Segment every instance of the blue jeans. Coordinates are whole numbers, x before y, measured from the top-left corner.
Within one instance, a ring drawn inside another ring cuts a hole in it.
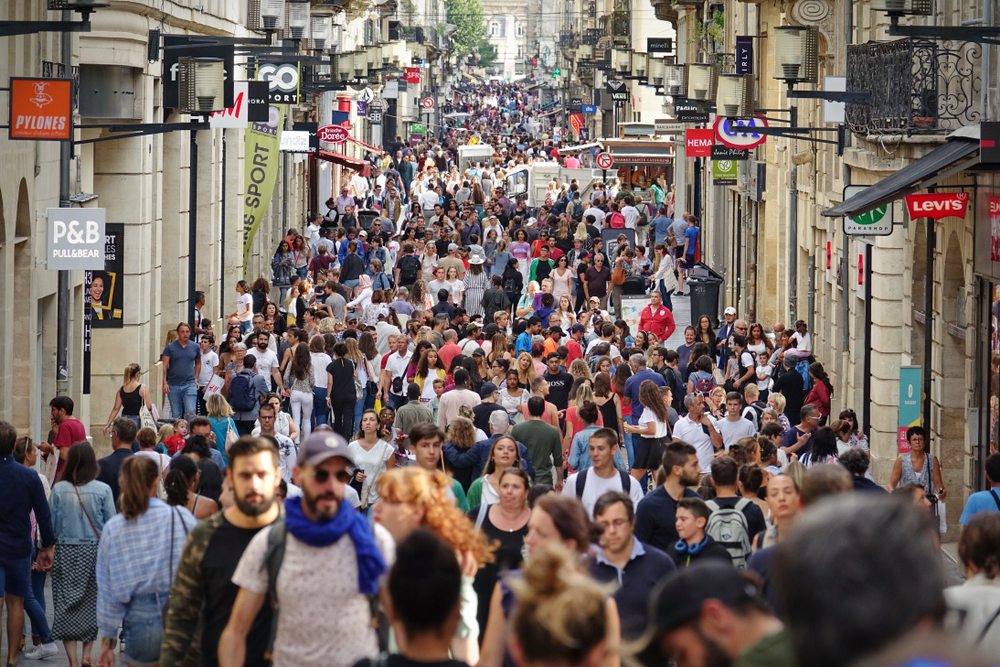
[[[30,574],[30,583],[24,603],[25,611],[31,623],[32,633],[40,638],[41,643],[46,644],[52,642],[51,630],[46,618],[45,605],[45,590],[46,572],[31,569]],[[27,626],[24,631],[27,637]]]
[[[162,606],[167,602],[167,593],[162,594],[136,594],[128,604],[123,622],[123,630],[126,662],[131,665],[153,665],[159,663],[160,648],[163,637]]]
[[[635,460],[635,455],[633,439],[633,434],[629,433],[625,433],[623,437],[626,451],[630,468],[633,467]]]
[[[671,296],[674,290],[666,290],[663,285],[662,281],[659,281],[658,285],[658,289],[661,295],[663,303],[669,310],[673,311],[673,308]]]
[[[240,323],[241,334],[245,335],[251,331],[252,327],[252,320],[247,320],[245,321],[241,320]]]
[[[198,392],[196,383],[192,382],[185,385],[168,385],[169,392],[168,395],[172,413],[172,418],[175,420],[183,418],[190,421],[196,414]]]
[[[363,412],[366,408],[368,393],[366,389],[362,389],[362,396],[356,403],[354,413],[354,426],[355,430],[360,430],[361,418]]]
[[[327,424],[329,421],[329,409],[326,403],[326,389],[321,387],[314,387],[313,391],[314,399],[313,416],[312,414],[314,428],[321,424]]]

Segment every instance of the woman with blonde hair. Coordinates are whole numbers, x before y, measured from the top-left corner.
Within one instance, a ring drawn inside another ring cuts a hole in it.
[[[452,547],[462,568],[462,588],[461,621],[451,646],[453,658],[471,664],[477,664],[479,657],[476,597],[472,587],[474,575],[482,565],[493,561],[493,550],[484,536],[458,507],[452,494],[452,481],[445,473],[413,466],[387,470],[378,480],[379,499],[375,505],[375,520],[388,530],[398,544],[417,528],[429,529]]]
[[[532,381],[539,375],[535,369],[533,360],[531,354],[523,350],[518,356],[515,364],[511,369],[517,371],[520,387],[530,388]]]
[[[124,368],[122,385],[116,393],[114,402],[106,424],[103,431],[106,436],[110,433],[113,421],[118,415],[135,423],[137,428],[141,428],[140,412],[143,405],[152,412],[153,405],[148,386],[141,383],[141,366],[136,363],[131,363]]]
[[[235,441],[238,433],[235,422],[232,418],[233,411],[227,400],[219,392],[209,395],[206,401],[207,416],[212,426],[212,430],[215,436],[215,447],[225,458],[226,450],[227,436],[230,431],[233,435],[230,440]]]
[[[444,462],[452,477],[458,481],[467,493],[474,477],[479,475],[480,471],[473,469],[472,465],[463,465],[459,463],[461,453],[468,452],[476,443],[476,429],[472,420],[464,417],[457,417],[448,425],[447,436],[443,449]]]

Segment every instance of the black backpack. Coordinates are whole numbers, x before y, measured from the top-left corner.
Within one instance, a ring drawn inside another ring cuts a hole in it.
[[[408,285],[415,283],[418,278],[421,268],[421,263],[414,255],[404,255],[399,261],[398,267],[400,271],[399,281],[401,284]]]
[[[257,402],[257,393],[254,384],[254,375],[251,371],[243,370],[236,374],[231,381],[230,386],[230,396],[229,401],[233,409],[239,412],[252,412]]]

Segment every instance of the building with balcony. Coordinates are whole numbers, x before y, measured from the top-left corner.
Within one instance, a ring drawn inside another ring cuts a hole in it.
[[[516,77],[525,75],[527,63],[534,54],[528,47],[528,23],[530,0],[484,0],[483,9],[486,20],[486,39],[496,50],[496,59],[492,72],[512,82]]]

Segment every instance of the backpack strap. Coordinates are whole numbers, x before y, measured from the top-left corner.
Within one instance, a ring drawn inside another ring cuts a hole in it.
[[[740,498],[737,502],[734,508],[738,511],[743,512],[745,508],[749,505],[751,501],[745,498]]]
[[[273,523],[268,535],[267,544],[263,566],[267,569],[268,581],[268,593],[272,610],[272,619],[265,657],[269,662],[273,660],[273,648],[278,625],[279,611],[279,605],[277,591],[277,580],[284,557],[287,540],[287,526],[282,516]]]
[[[1000,511],[1000,496],[997,492],[995,488],[991,488],[990,493],[996,505],[997,505],[998,511]]]
[[[704,502],[709,509],[713,513],[720,510],[720,507],[715,500],[709,500]]]
[[[625,471],[619,470],[619,474],[622,487],[622,491],[627,495],[630,495],[631,481],[631,477],[629,473]]]
[[[582,498],[584,491],[588,472],[590,468],[586,468],[579,472],[576,479],[575,490],[577,498]]]

